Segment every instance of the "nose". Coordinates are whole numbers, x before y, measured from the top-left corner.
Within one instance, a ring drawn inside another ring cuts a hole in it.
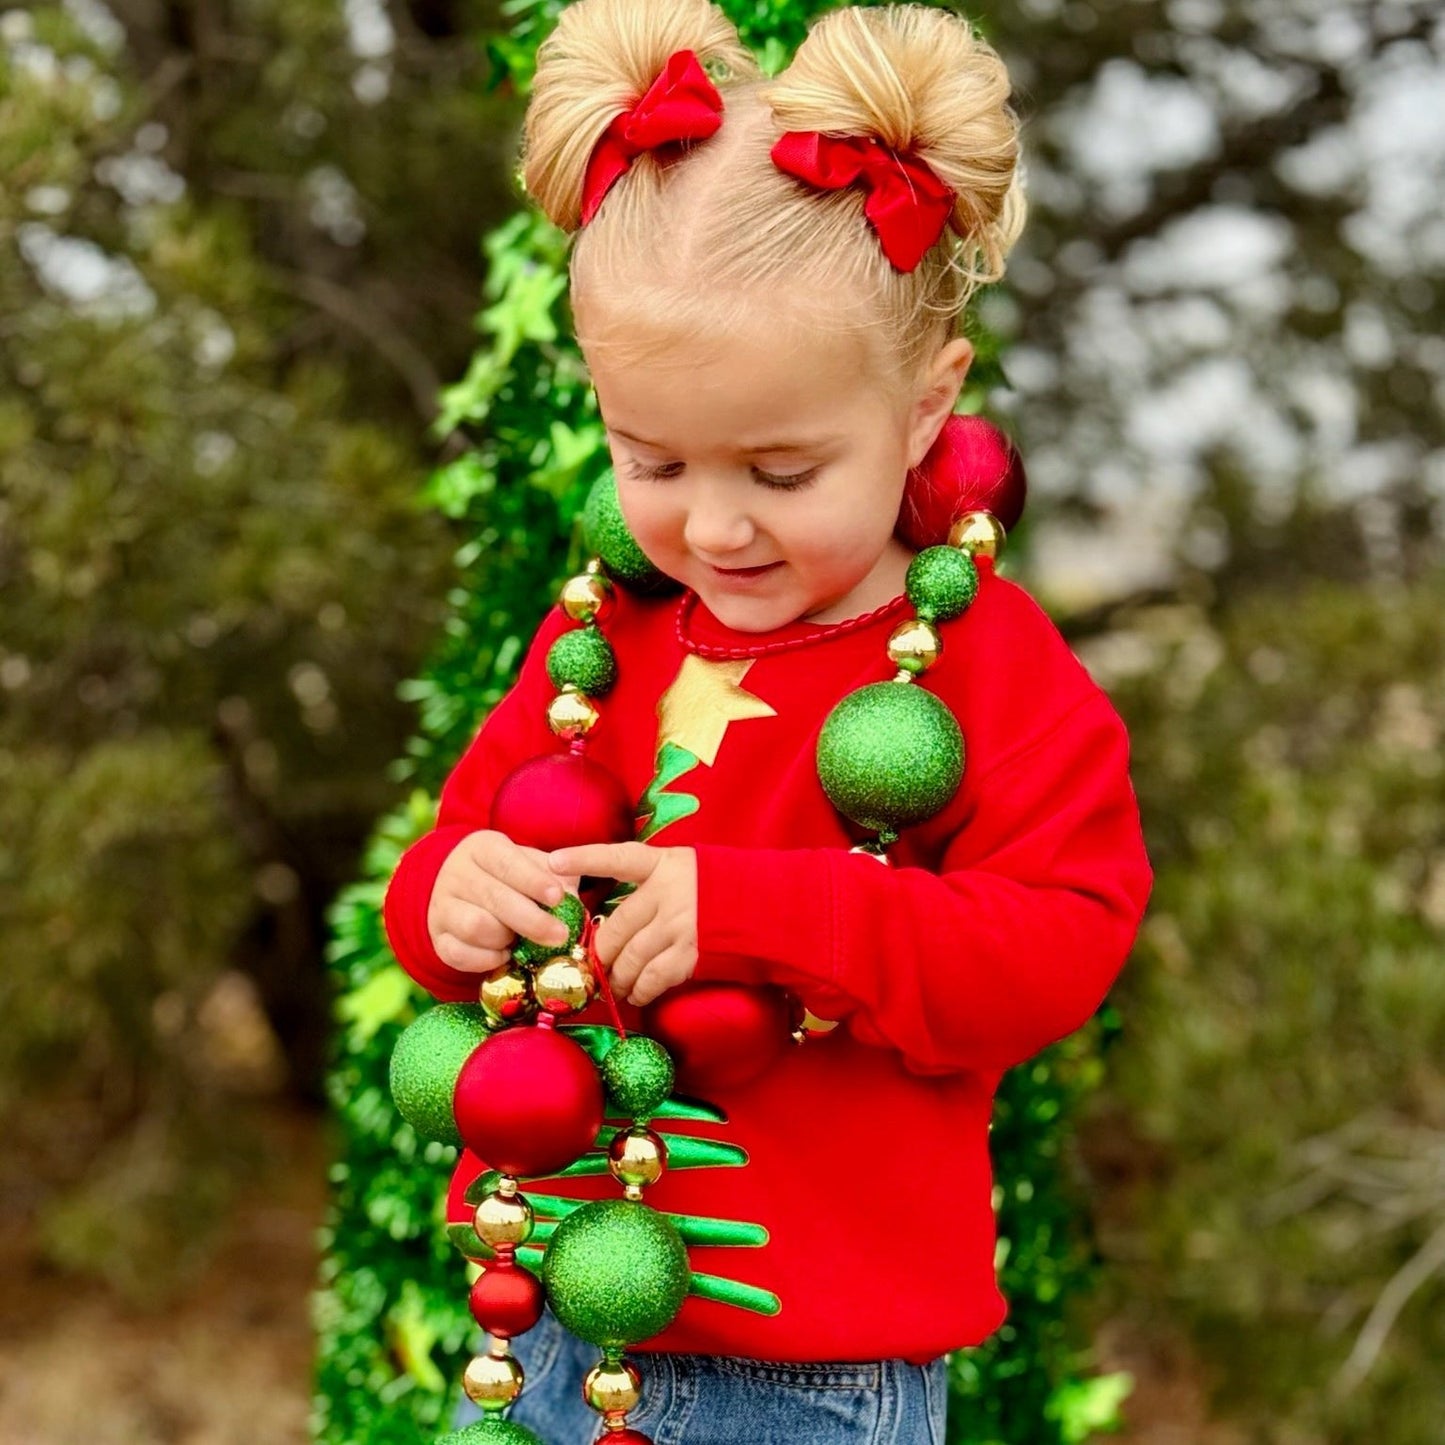
[[[720,559],[745,551],[753,541],[755,529],[749,516],[729,495],[726,488],[700,487],[692,496],[684,529],[684,541],[693,552],[709,558]]]

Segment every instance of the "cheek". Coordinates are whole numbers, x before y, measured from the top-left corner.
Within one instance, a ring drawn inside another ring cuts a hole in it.
[[[667,488],[642,480],[628,480],[618,475],[618,501],[629,531],[644,551],[652,555],[660,545],[666,543],[677,529],[673,516],[676,507],[669,502]]]

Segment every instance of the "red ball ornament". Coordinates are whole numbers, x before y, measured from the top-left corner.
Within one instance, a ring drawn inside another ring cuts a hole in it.
[[[514,843],[546,851],[574,845],[631,840],[634,834],[634,807],[621,783],[606,767],[581,754],[568,752],[540,756],[523,763],[504,779],[494,795],[490,817],[491,827],[506,834]]]
[[[537,1276],[524,1266],[500,1260],[487,1266],[471,1287],[469,1302],[473,1316],[482,1329],[500,1338],[507,1338],[527,1332],[540,1320],[545,1304],[545,1290]]]
[[[714,1089],[736,1088],[751,1082],[771,1068],[791,1042],[791,1013],[787,997],[781,989],[720,982],[687,983],[670,990],[644,1009],[642,1031],[659,1041],[673,1057],[678,1083],[686,1089],[704,1094]]]
[[[617,1431],[608,1431],[599,1438],[603,1445],[653,1445],[652,1437],[647,1436],[641,1432],[630,1428],[625,1428]]]
[[[598,1071],[582,1048],[566,1035],[549,1028],[521,1027],[495,1034],[477,1047],[463,1066],[454,1090],[453,1107],[457,1128],[465,1144],[490,1167],[515,1176],[546,1176],[566,1167],[592,1147],[604,1116],[604,1091]]]
[[[1026,494],[1026,475],[1022,460],[1012,442],[1000,429],[979,416],[950,415],[922,464],[908,474],[895,533],[916,551],[946,543],[952,523],[967,512],[980,510],[992,513],[1008,532],[1022,516]]]

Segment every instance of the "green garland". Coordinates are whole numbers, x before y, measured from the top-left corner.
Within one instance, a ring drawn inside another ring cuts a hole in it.
[[[340,1136],[315,1314],[320,1339],[312,1438],[327,1445],[430,1445],[450,1416],[472,1326],[461,1263],[444,1230],[443,1200],[456,1149],[422,1141],[394,1110],[388,1094],[388,1060],[401,1030],[431,1001],[401,972],[387,946],[379,917],[384,886],[402,850],[432,824],[438,786],[484,716],[509,684],[531,633],[564,578],[582,565],[575,521],[590,484],[606,467],[604,436],[569,330],[565,301],[565,237],[526,210],[487,237],[486,305],[476,321],[483,339],[464,378],[444,393],[438,434],[461,433],[473,446],[430,478],[421,501],[460,523],[470,539],[459,551],[448,620],[427,672],[403,693],[418,709],[418,731],[395,768],[415,788],[404,807],[380,822],[357,881],[333,905],[328,956],[336,985],[338,1030],[329,1087]],[[1085,1032],[1004,1078],[991,1142],[998,1184],[1001,1277],[1012,1306],[1008,1324],[983,1347],[953,1357],[950,1445],[1069,1445],[1110,1424],[1128,1381],[1118,1376],[1092,1378],[1067,1309],[1087,1285],[1089,1262],[1064,1185],[1065,1120],[1100,1074],[1096,1033]],[[724,4],[769,71],[778,69],[823,5],[805,0],[725,0]],[[512,31],[488,41],[499,80],[527,88],[537,45],[562,8],[557,0],[511,0]],[[968,398],[975,407],[998,377],[993,338],[975,336],[984,365],[975,369]]]

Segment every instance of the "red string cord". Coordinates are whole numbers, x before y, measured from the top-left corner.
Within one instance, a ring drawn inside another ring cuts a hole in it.
[[[605,969],[597,955],[595,948],[595,937],[598,921],[595,915],[589,915],[583,932],[582,943],[589,961],[599,982],[601,992],[620,1039],[626,1038],[626,1032],[621,1020]]]

